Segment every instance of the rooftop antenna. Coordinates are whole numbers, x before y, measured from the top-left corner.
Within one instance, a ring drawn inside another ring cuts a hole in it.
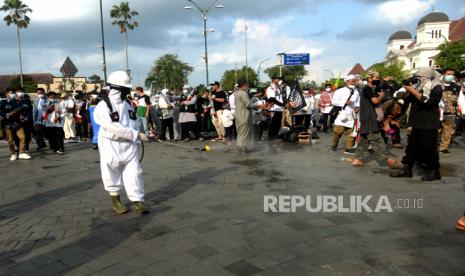
[[[437,1],[433,0],[432,3],[432,12],[436,11],[435,10],[435,2]]]

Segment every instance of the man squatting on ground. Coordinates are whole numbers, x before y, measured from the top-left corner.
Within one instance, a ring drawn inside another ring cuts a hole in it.
[[[97,106],[94,113],[95,120],[100,126],[98,141],[100,157],[102,180],[106,191],[108,191],[112,199],[113,209],[116,213],[121,214],[130,211],[121,203],[119,195],[123,185],[130,201],[134,202],[135,208],[141,213],[145,213],[149,210],[143,205],[144,197],[144,184],[140,162],[137,143],[141,141],[147,141],[147,135],[138,131],[137,117],[131,105],[125,100],[130,91],[131,87],[129,76],[123,71],[117,71],[110,75],[107,82],[109,86],[109,92]]]

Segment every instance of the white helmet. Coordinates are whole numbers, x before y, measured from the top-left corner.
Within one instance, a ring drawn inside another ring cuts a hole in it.
[[[112,85],[124,87],[128,88],[132,88],[132,86],[130,83],[130,78],[126,72],[124,71],[116,71],[112,73],[111,73],[108,78],[107,83]]]

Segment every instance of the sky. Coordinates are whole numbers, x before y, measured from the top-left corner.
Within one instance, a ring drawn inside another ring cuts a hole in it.
[[[208,16],[208,27],[215,31],[208,33],[208,41],[210,81],[221,80],[224,71],[245,66],[245,25],[248,25],[248,65],[257,71],[260,61],[270,59],[262,64],[261,77],[266,80],[264,69],[278,63],[277,53],[311,53],[311,64],[305,67],[309,73],[306,79],[321,82],[330,77],[331,73],[345,75],[358,61],[366,68],[372,64],[384,60],[388,37],[393,33],[401,29],[414,33],[419,18],[434,10],[447,13],[452,20],[465,16],[465,3],[461,0],[315,0],[218,0],[217,4],[224,5],[223,9],[212,9]],[[23,57],[23,72],[28,73],[50,73],[60,77],[59,69],[68,55],[79,69],[78,76],[103,75],[101,50],[99,0],[23,0],[33,11],[29,28],[21,30]],[[200,12],[183,8],[190,3],[186,0],[128,0],[132,9],[139,12],[138,21],[139,27],[129,33],[129,65],[135,85],[142,85],[156,58],[168,53],[177,54],[181,60],[196,68],[189,78],[190,85],[197,85],[205,82],[203,23]],[[104,0],[104,24],[108,71],[125,70],[124,40],[117,27],[112,25],[109,13],[112,5],[119,4],[120,0]],[[16,29],[0,23],[0,74],[19,73]],[[214,0],[195,0],[201,8],[209,6]]]

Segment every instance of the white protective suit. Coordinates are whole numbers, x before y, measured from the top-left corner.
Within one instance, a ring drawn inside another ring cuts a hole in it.
[[[120,118],[118,122],[112,122],[110,115],[110,110],[104,100],[99,102],[94,112],[94,116],[96,123],[100,125],[98,141],[102,179],[105,188],[112,196],[119,194],[124,185],[129,200],[144,202],[144,184],[141,166],[139,162],[140,157],[137,149],[139,141],[138,139],[137,121],[130,118],[129,111],[134,109],[125,101],[121,100],[121,92],[117,90],[111,89],[109,95],[110,101],[112,104],[113,112],[118,112]]]

